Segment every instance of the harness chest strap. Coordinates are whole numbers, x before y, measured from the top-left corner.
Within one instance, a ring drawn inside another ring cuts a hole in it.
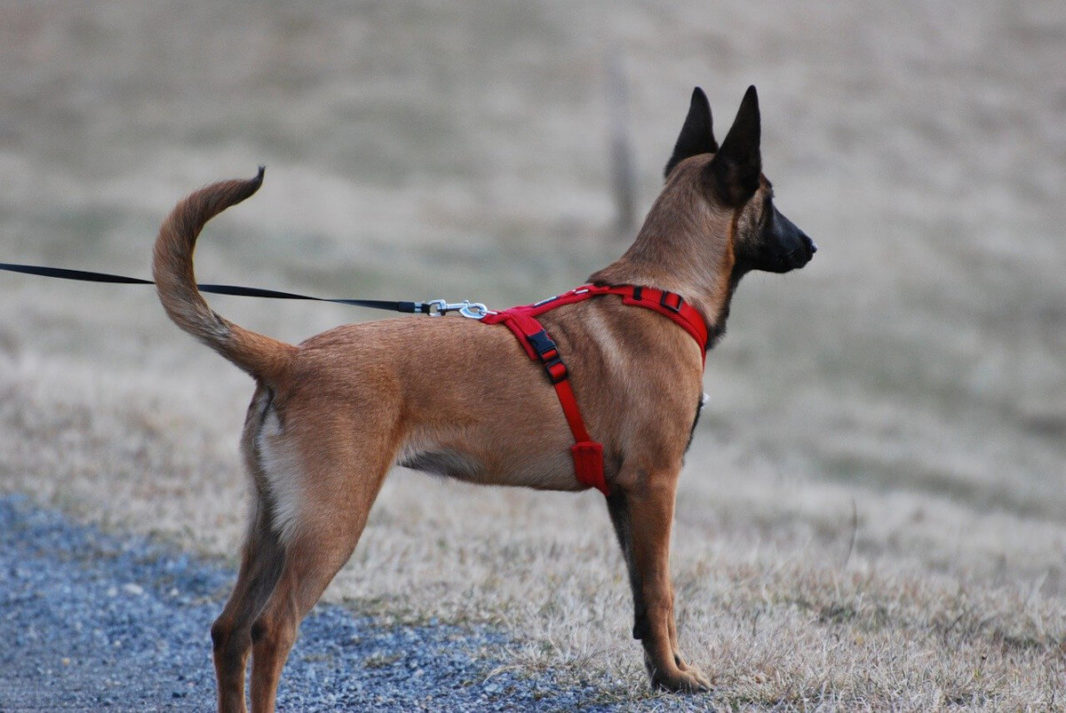
[[[602,444],[591,439],[584,424],[577,401],[570,384],[568,371],[555,343],[536,316],[561,306],[608,294],[621,295],[624,304],[644,307],[664,315],[686,330],[697,342],[705,360],[708,331],[702,316],[678,294],[650,287],[627,285],[618,286],[586,285],[537,303],[486,314],[480,321],[487,324],[503,323],[513,332],[531,359],[541,362],[554,388],[575,441],[571,451],[578,480],[587,487],[595,487],[606,496],[611,492],[605,480]]]

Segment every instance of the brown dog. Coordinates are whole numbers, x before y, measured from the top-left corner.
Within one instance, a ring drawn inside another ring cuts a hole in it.
[[[387,471],[397,463],[480,483],[560,490],[581,490],[569,452],[573,440],[555,393],[508,329],[467,320],[398,319],[338,327],[293,346],[246,330],[213,313],[196,288],[191,257],[196,239],[207,220],[257,191],[263,174],[253,180],[218,182],[183,199],[164,223],[155,246],[154,273],[163,307],[177,324],[256,378],[241,445],[257,493],[237,583],[212,632],[220,711],[245,711],[244,676],[248,655],[252,654],[251,694],[253,711],[272,711],[280,674],[301,620],[354,550]],[[642,641],[647,668],[654,686],[677,691],[707,691],[708,681],[682,658],[677,644],[668,551],[677,480],[701,400],[704,350],[670,320],[607,295],[554,309],[540,317],[565,359],[587,428],[603,446],[609,513],[628,565],[635,610],[634,636]],[[771,185],[761,173],[760,119],[755,88],[750,87],[721,149],[713,138],[710,108],[698,87],[666,171],[666,184],[634,243],[620,259],[590,277],[592,284],[653,286],[682,296],[706,322],[712,343],[723,332],[733,290],[747,270],[790,271],[807,263],[816,249],[811,240],[773,207]]]

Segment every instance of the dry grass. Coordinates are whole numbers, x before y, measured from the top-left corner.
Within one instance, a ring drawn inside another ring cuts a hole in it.
[[[684,649],[713,676],[721,708],[744,710],[1065,710],[1066,681],[1066,281],[1063,96],[1066,11],[1053,4],[939,6],[913,3],[760,9],[739,1],[652,7],[634,2],[516,6],[497,5],[268,8],[247,17],[236,3],[95,3],[79,10],[60,3],[0,3],[0,230],[1,258],[144,274],[156,224],[180,195],[203,182],[271,167],[262,194],[212,225],[198,257],[203,280],[253,283],[344,296],[477,297],[502,306],[568,288],[623,248],[611,242],[602,66],[610,47],[621,48],[631,80],[634,141],[646,206],[695,82],[709,90],[719,127],[727,123],[746,84],[757,83],[763,100],[766,162],[783,211],[815,237],[823,250],[805,271],[784,278],[753,276],[740,288],[727,338],[708,360],[708,405],[682,481],[673,560]],[[157,534],[196,551],[232,559],[243,525],[246,489],[235,448],[249,382],[167,323],[149,290],[66,284],[0,275],[0,490],[30,492],[87,520]],[[693,705],[647,695],[624,576],[603,505],[594,493],[569,496],[474,488],[400,471],[387,482],[358,551],[327,596],[391,620],[489,621],[514,634],[516,667],[599,684],[605,700],[638,701],[649,708]],[[293,341],[354,316],[338,307],[259,304],[218,297],[212,304],[243,324]]]

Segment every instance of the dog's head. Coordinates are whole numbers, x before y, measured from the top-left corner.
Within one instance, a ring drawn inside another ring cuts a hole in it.
[[[707,98],[699,87],[694,89],[689,110],[672,155],[665,168],[666,179],[670,181],[678,165],[686,163],[686,179],[698,181],[699,191],[714,208],[727,208],[734,216],[734,224],[730,232],[735,261],[733,271],[735,279],[751,269],[782,273],[803,267],[817,250],[813,241],[773,206],[773,185],[763,176],[760,147],[761,129],[757,92],[752,85],[745,94],[733,124],[720,147],[713,136],[711,112]]]

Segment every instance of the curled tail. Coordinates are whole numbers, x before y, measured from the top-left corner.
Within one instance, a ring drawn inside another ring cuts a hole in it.
[[[178,203],[161,226],[154,248],[153,275],[160,300],[169,317],[180,327],[256,378],[269,383],[284,372],[296,347],[245,329],[225,319],[212,311],[197,288],[193,266],[193,252],[198,235],[209,220],[227,208],[253,195],[261,185],[265,168],[260,167],[258,175],[251,180],[234,180],[218,182],[193,193]]]

